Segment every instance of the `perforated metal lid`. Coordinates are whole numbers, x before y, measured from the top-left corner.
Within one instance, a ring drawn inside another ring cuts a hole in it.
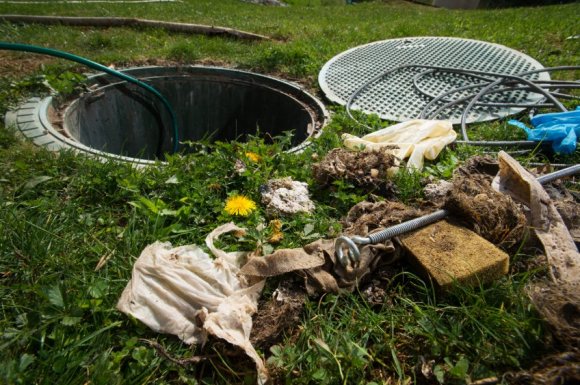
[[[332,101],[344,105],[359,88],[381,74],[400,66],[415,65],[446,67],[515,75],[530,71],[544,68],[539,62],[524,54],[501,45],[474,40],[443,37],[415,37],[380,41],[356,47],[337,55],[325,64],[319,74],[319,83],[326,96]],[[426,104],[435,96],[464,85],[481,83],[481,78],[443,72],[429,72],[424,68],[413,67],[400,70],[386,75],[373,82],[363,89],[353,101],[351,108],[377,114],[385,120],[402,121],[418,118]],[[519,112],[523,108],[478,106],[468,114],[467,122],[486,121],[496,119]],[[541,95],[519,90],[486,95],[481,101],[487,102],[520,103],[535,103],[542,99]],[[463,108],[459,107],[444,109],[438,119],[448,119],[455,123],[459,123]],[[544,72],[524,76],[530,80],[550,80],[549,74]],[[474,93],[474,88],[460,93],[453,94],[450,98],[458,98]]]

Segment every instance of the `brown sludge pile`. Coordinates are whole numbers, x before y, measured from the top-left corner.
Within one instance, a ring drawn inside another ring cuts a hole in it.
[[[450,211],[454,217],[460,220],[469,228],[490,242],[506,250],[518,245],[524,237],[527,225],[525,216],[520,206],[508,195],[495,191],[491,186],[492,176],[484,172],[493,170],[492,164],[488,158],[473,158],[467,164],[456,171],[453,180],[453,185],[445,203],[444,208]]]
[[[337,148],[330,151],[322,161],[313,165],[313,175],[318,184],[322,186],[327,186],[336,180],[347,180],[366,191],[374,191],[386,197],[394,196],[394,184],[387,177],[387,173],[389,169],[396,166],[396,158],[392,155],[380,150],[364,151],[352,151],[340,148]]]

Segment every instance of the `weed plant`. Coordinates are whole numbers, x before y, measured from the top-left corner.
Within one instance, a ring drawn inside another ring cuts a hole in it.
[[[188,347],[174,337],[156,334],[137,321],[118,312],[114,307],[130,276],[133,263],[145,246],[156,240],[203,245],[204,238],[215,226],[231,221],[249,230],[244,238],[224,237],[218,244],[228,250],[269,250],[301,246],[318,238],[332,238],[341,232],[341,220],[352,205],[372,198],[345,180],[323,189],[313,181],[310,165],[341,144],[340,134],[347,132],[362,136],[370,130],[351,121],[342,108],[332,108],[332,119],[321,135],[299,154],[288,154],[291,133],[271,143],[258,135],[243,143],[198,142],[182,144],[190,153],[167,156],[165,162],[141,170],[122,163],[102,162],[69,152],[51,153],[19,140],[9,127],[0,127],[0,382],[10,384],[104,384],[145,383],[174,384],[255,383],[251,361],[227,355],[228,349],[214,341],[203,347]],[[116,67],[161,62],[184,64],[217,63],[274,74],[298,81],[315,92],[318,68],[333,55],[353,46],[388,38],[414,36],[450,36],[488,40],[528,53],[547,66],[578,64],[578,39],[567,39],[576,32],[579,4],[465,12],[431,8],[402,1],[363,2],[353,5],[330,1],[290,1],[290,8],[262,7],[238,1],[185,0],[173,3],[130,4],[34,5],[0,3],[0,13],[53,14],[76,16],[123,16],[228,26],[273,36],[272,41],[252,42],[177,34],[155,29],[106,28],[98,29],[51,26],[0,24],[0,32],[6,41],[41,45],[73,52]],[[525,367],[547,350],[544,328],[523,289],[537,275],[534,271],[509,275],[490,285],[469,288],[457,285],[445,296],[402,264],[396,266],[396,276],[382,286],[387,295],[382,304],[371,303],[358,291],[308,300],[298,331],[263,353],[279,383],[364,384],[399,383],[466,383]],[[38,62],[14,71],[27,56],[0,51],[0,59],[9,70],[0,80],[0,114],[28,96],[52,92],[46,83],[61,93],[76,92],[83,69],[58,60],[38,57]],[[270,244],[269,218],[261,205],[247,217],[232,217],[223,210],[227,198],[238,193],[260,202],[260,189],[269,179],[288,176],[307,183],[316,206],[314,213],[281,218],[284,237],[278,244]],[[420,187],[424,177],[449,179],[454,169],[470,156],[498,150],[458,146],[446,149],[437,161],[427,162],[424,173],[401,172],[395,179],[400,199],[413,206],[422,198]],[[472,139],[516,139],[522,135],[503,122],[478,125]],[[569,156],[551,156],[537,151],[519,158],[523,162],[547,160],[578,164],[579,152]],[[176,364],[151,346],[159,344],[169,356],[184,359],[200,354],[209,358],[197,364]],[[376,117],[355,116],[372,129],[387,124]],[[248,159],[247,152],[259,155],[259,162]],[[245,172],[235,167],[238,160],[245,163]],[[512,262],[527,258],[522,254],[515,254]]]

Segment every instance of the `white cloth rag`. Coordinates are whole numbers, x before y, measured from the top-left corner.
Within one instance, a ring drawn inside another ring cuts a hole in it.
[[[257,311],[257,301],[263,288],[265,281],[249,286],[243,277],[237,277],[244,253],[235,252],[227,253],[214,247],[214,240],[223,233],[244,230],[229,222],[215,229],[206,237],[206,245],[216,259],[211,257],[195,244],[172,248],[170,243],[156,242],[146,247],[134,265],[132,275],[117,304],[119,310],[136,318],[157,332],[173,334],[188,344],[197,343],[204,344],[209,334],[223,339],[234,345],[241,347],[249,357],[255,361],[258,375],[258,383],[263,384],[269,378],[263,361],[249,341],[252,324],[251,315]]]
[[[401,160],[409,157],[407,164],[407,168],[421,170],[423,166],[424,158],[431,160],[435,159],[447,144],[454,142],[458,134],[453,130],[452,123],[448,121],[415,119],[397,124],[374,132],[366,135],[360,138],[350,134],[343,134],[344,145],[348,148],[354,149],[361,148],[371,150],[376,149],[385,151],[394,155]]]

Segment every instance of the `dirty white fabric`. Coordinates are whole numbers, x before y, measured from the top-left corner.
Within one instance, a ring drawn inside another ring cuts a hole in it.
[[[343,134],[343,139],[345,146],[352,149],[361,148],[382,150],[392,154],[401,159],[409,158],[407,162],[407,168],[421,170],[424,162],[424,158],[431,160],[435,159],[443,149],[447,145],[451,143],[456,139],[457,135],[449,121],[416,119],[397,124],[371,133],[360,138],[349,134]],[[393,150],[393,146],[398,147]]]
[[[249,341],[252,324],[251,315],[257,311],[257,302],[265,282],[265,280],[251,286],[242,278],[238,277],[241,261],[244,257],[243,253],[227,253],[214,247],[214,240],[224,233],[243,230],[232,223],[228,223],[217,228],[206,237],[206,244],[215,258],[211,257],[196,245],[189,245],[172,248],[170,243],[156,242],[146,247],[134,265],[131,279],[128,283],[117,305],[119,310],[136,318],[157,332],[173,334],[188,344],[204,344],[210,334],[242,348],[255,361],[258,373],[258,383],[264,383],[268,377],[264,363]]]
[[[498,155],[500,170],[493,182],[494,189],[508,194],[513,198],[521,202],[530,208],[531,214],[531,227],[544,247],[547,258],[551,268],[550,272],[553,280],[561,282],[580,284],[580,256],[573,239],[550,197],[536,178],[521,166],[518,162],[502,150]]]
[[[309,196],[308,188],[306,183],[292,180],[289,176],[285,178],[270,180],[263,189],[262,194],[262,202],[266,207],[266,211],[271,214],[285,214],[308,213],[312,212],[315,207]]]

